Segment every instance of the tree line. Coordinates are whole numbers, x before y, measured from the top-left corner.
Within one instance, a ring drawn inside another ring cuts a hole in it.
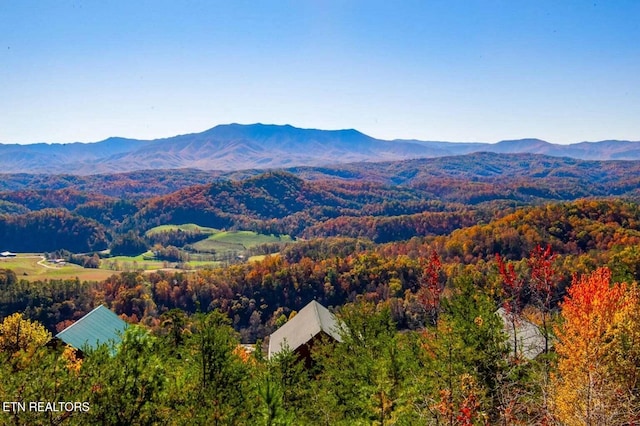
[[[269,359],[259,343],[251,353],[244,349],[229,317],[216,310],[190,316],[176,309],[165,312],[156,328],[131,326],[115,349],[106,344],[86,351],[82,357],[70,348],[53,349],[42,345],[51,337],[42,326],[17,314],[5,317],[0,324],[0,397],[5,401],[86,401],[88,410],[30,411],[9,410],[0,414],[13,424],[129,424],[133,425],[172,424],[400,424],[461,425],[510,424],[632,424],[640,420],[640,395],[637,388],[638,350],[640,294],[636,284],[611,283],[611,270],[602,267],[587,275],[575,276],[552,321],[553,350],[531,360],[509,349],[502,319],[495,314],[495,300],[478,287],[471,276],[460,276],[438,300],[434,322],[424,319],[420,329],[399,333],[388,301],[371,302],[362,296],[336,310],[341,342],[322,339],[313,344],[311,365],[307,367],[288,349]],[[541,250],[536,274],[526,276],[532,289],[543,274],[550,254]],[[509,287],[510,263],[505,266],[502,285]],[[424,282],[423,290],[430,293],[443,288]],[[507,302],[515,295],[503,294]]]

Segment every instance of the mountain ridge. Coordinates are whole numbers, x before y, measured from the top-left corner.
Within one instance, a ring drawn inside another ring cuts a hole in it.
[[[235,171],[255,168],[314,167],[357,162],[395,161],[422,158],[433,158],[482,152],[507,153],[530,153],[587,160],[640,160],[640,142],[611,140],[560,145],[533,138],[501,141],[496,143],[426,141],[397,139],[393,140],[376,139],[354,129],[331,130],[303,129],[289,125],[257,124],[246,125],[233,123],[213,127],[205,131],[151,140],[143,140],[115,137],[92,143],[49,144],[43,143],[28,145],[0,144],[0,168],[6,173],[39,173],[52,174],[67,173],[79,175],[126,172],[150,169],[168,169],[191,168],[206,170]]]
[[[546,180],[552,187],[555,180],[560,179],[569,187],[577,185],[585,189],[580,193],[589,194],[588,190],[602,194],[622,194],[632,191],[636,196],[640,183],[640,160],[613,160],[603,161],[574,159],[567,157],[554,157],[537,154],[505,154],[481,152],[464,155],[382,162],[361,162],[318,167],[302,166],[274,169],[252,169],[233,171],[205,171],[197,169],[147,170],[120,173],[84,175],[54,174],[0,173],[0,201],[4,191],[69,189],[131,199],[137,199],[165,194],[194,185],[205,184],[221,180],[237,181],[276,171],[287,172],[306,180],[315,181],[333,180],[347,182],[410,186],[428,186],[437,182],[449,182],[454,186],[456,181],[468,181],[485,184],[490,186],[515,181],[540,184]]]

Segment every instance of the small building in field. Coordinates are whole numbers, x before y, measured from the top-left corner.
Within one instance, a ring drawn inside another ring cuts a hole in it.
[[[327,338],[340,342],[342,341],[339,331],[339,323],[333,314],[326,308],[317,302],[313,300],[303,308],[292,318],[272,334],[269,336],[269,344],[268,355],[270,359],[283,350],[283,349],[288,348],[299,356],[299,358],[304,359],[306,364],[310,364],[311,358],[311,349],[313,345],[318,339]]]
[[[14,257],[18,256],[16,254],[9,251],[2,251],[4,252],[0,252],[0,257],[5,258]]]
[[[120,344],[123,334],[129,325],[113,312],[103,305],[100,305],[71,325],[55,335],[55,339],[63,342],[67,345],[81,351],[86,348],[94,349],[101,344],[108,344],[112,343],[115,345]]]

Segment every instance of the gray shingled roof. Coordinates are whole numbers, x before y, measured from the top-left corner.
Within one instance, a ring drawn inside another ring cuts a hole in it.
[[[543,352],[545,347],[545,339],[539,327],[523,318],[519,318],[516,323],[516,328],[517,350],[523,357],[530,360],[535,358]],[[510,351],[513,352],[514,336],[513,327],[510,320],[507,315],[505,310],[501,306],[496,313],[502,318],[504,325],[504,330],[508,335],[506,343]]]
[[[112,342],[116,344],[121,341],[122,334],[127,328],[128,324],[105,306],[100,305],[71,325],[56,335],[55,337],[61,340],[67,344],[77,349],[82,349],[86,347],[95,348],[101,344]]]
[[[291,350],[295,350],[301,346],[308,342],[321,332],[325,333],[338,341],[342,340],[339,333],[339,325],[334,315],[326,308],[317,302],[313,300],[302,309],[290,320],[272,334],[269,339],[269,358],[280,352],[283,348],[288,346]]]

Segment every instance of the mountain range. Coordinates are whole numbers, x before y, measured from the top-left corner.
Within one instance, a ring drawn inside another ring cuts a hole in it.
[[[44,143],[23,145],[15,144],[0,144],[0,168],[4,173],[85,174],[128,172],[139,170],[188,168],[225,171],[310,166],[324,166],[357,162],[374,162],[452,156],[480,152],[507,153],[530,153],[587,160],[640,160],[640,142],[612,140],[560,145],[537,139],[508,140],[492,144],[476,142],[468,143],[409,140],[382,140],[371,137],[353,129],[334,130],[301,129],[289,125],[241,124],[218,125],[203,132],[152,140],[139,140],[113,137],[100,142],[88,143],[50,144]]]

